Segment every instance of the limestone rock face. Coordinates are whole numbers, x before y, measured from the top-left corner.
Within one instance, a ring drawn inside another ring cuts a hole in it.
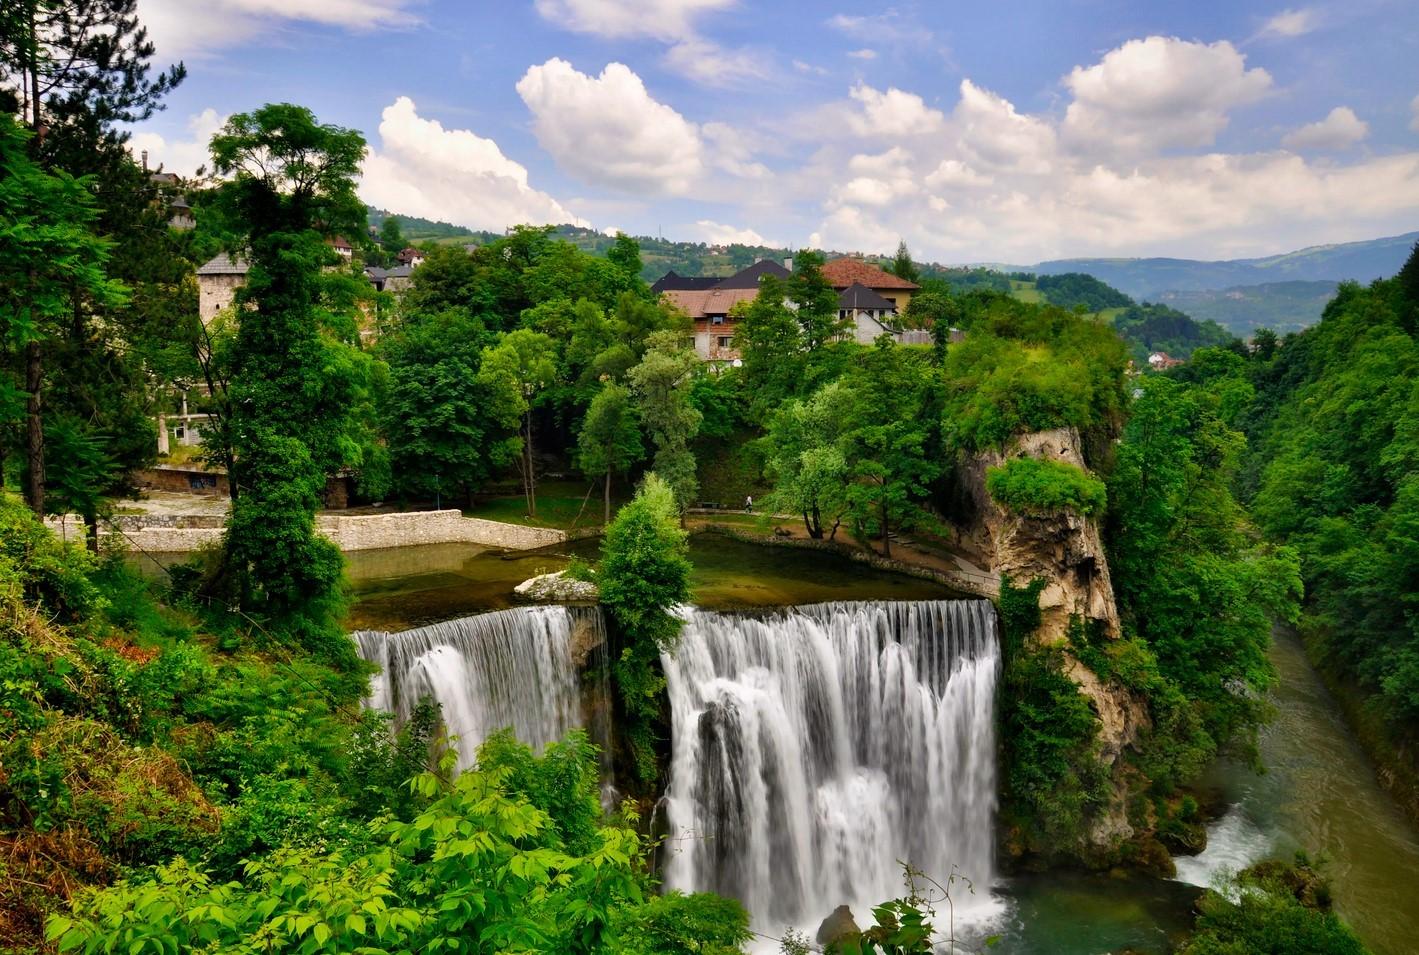
[[[1085,469],[1079,433],[1071,427],[1020,435],[1002,451],[990,450],[977,454],[964,465],[964,486],[976,513],[968,538],[980,558],[996,573],[1009,576],[1017,587],[1039,577],[1047,582],[1040,598],[1042,621],[1035,639],[1046,645],[1065,643],[1071,618],[1079,616],[1112,640],[1121,636],[1119,617],[1100,528],[1096,520],[1067,511],[1039,517],[1014,514],[994,502],[985,486],[987,470],[1019,456],[1058,460]],[[1108,850],[1134,834],[1126,813],[1127,784],[1122,775],[1121,756],[1149,724],[1146,702],[1124,688],[1104,682],[1066,651],[1066,672],[1090,700],[1100,720],[1100,758],[1113,772],[1114,794],[1109,806],[1095,816],[1088,837],[1092,849]]]
[[[1046,516],[1024,516],[1011,513],[996,503],[985,488],[987,470],[1013,458],[1031,457],[1061,461],[1087,470],[1081,451],[1081,438],[1074,428],[1062,428],[1019,436],[1002,452],[991,450],[977,454],[965,465],[965,484],[977,516],[971,537],[994,572],[1010,576],[1017,586],[1038,577],[1048,581],[1040,599],[1043,616],[1041,637],[1051,643],[1065,638],[1070,617],[1077,615],[1098,623],[1109,637],[1119,636],[1119,620],[1100,529],[1095,520],[1068,511]]]
[[[520,598],[534,602],[549,603],[582,603],[598,600],[599,592],[595,583],[567,578],[563,571],[536,576],[517,585],[513,592]]]

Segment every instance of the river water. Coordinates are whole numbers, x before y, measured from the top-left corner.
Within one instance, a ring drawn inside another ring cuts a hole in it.
[[[1298,638],[1288,633],[1278,633],[1271,655],[1280,673],[1280,684],[1272,696],[1276,709],[1274,721],[1263,730],[1259,747],[1268,772],[1260,776],[1237,764],[1219,763],[1212,778],[1233,807],[1210,827],[1208,849],[1196,859],[1179,860],[1179,878],[1205,884],[1224,870],[1242,867],[1267,856],[1287,857],[1298,849],[1325,860],[1337,910],[1377,955],[1411,955],[1419,950],[1419,834],[1376,782],[1373,768],[1345,723],[1341,712],[1308,662]]]

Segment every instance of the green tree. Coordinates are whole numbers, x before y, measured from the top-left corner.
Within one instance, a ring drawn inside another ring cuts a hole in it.
[[[648,783],[657,777],[656,742],[663,717],[665,680],[660,665],[659,653],[673,647],[683,623],[673,610],[690,599],[688,538],[677,519],[679,508],[672,487],[653,472],[647,474],[633,501],[622,507],[606,530],[598,579],[601,602],[612,625],[613,670],[624,715],[624,726],[640,780]]]
[[[884,554],[890,557],[892,529],[930,520],[922,505],[929,484],[941,473],[940,456],[936,449],[939,436],[935,426],[941,398],[925,351],[898,346],[885,334],[839,379],[847,394],[843,401],[842,434],[839,445],[849,473],[845,493],[848,514],[861,534],[875,530],[881,541]]]
[[[318,123],[309,109],[276,103],[231,118],[211,143],[215,167],[230,178],[224,196],[246,230],[251,262],[234,346],[230,388],[234,499],[224,547],[224,572],[232,579],[240,605],[248,614],[278,623],[297,639],[353,666],[353,651],[341,631],[343,558],[335,546],[315,532],[314,515],[320,504],[327,475],[354,458],[351,413],[358,400],[357,368],[343,344],[323,334],[317,313],[322,268],[337,261],[324,239],[329,234],[352,233],[364,219],[365,209],[353,190],[365,144],[358,132]]]
[[[540,394],[557,380],[555,343],[546,335],[526,329],[518,329],[504,335],[497,344],[485,349],[479,374],[482,381],[503,392],[515,396],[514,403],[521,425],[519,466],[529,516],[536,517],[536,469],[533,410]]]
[[[804,384],[806,373],[806,350],[802,330],[792,310],[787,304],[787,291],[783,282],[773,276],[765,276],[761,281],[759,293],[748,306],[737,305],[734,345],[741,352],[746,388],[750,396],[751,416],[758,421],[763,421],[787,398],[798,393]]]
[[[1256,544],[1249,535],[1245,517],[1229,489],[1243,445],[1243,436],[1227,428],[1217,414],[1216,400],[1203,391],[1152,375],[1142,380],[1109,483],[1110,521],[1110,564],[1124,625],[1143,639],[1156,655],[1161,676],[1182,691],[1205,733],[1206,758],[1235,738],[1248,745],[1263,715],[1262,693],[1275,679],[1267,654],[1274,620],[1295,621],[1301,592],[1299,559],[1293,550]]]
[[[644,359],[627,374],[636,396],[639,416],[655,448],[652,468],[672,490],[678,506],[682,512],[693,500],[698,489],[695,459],[690,445],[698,432],[702,416],[690,399],[694,376],[699,368],[699,362],[692,349],[685,347],[682,336],[674,331],[660,331],[650,336]]]
[[[45,352],[85,310],[118,305],[127,290],[107,277],[108,246],[92,232],[98,214],[85,181],[46,172],[29,159],[25,148],[30,137],[8,117],[0,116],[0,199],[0,291],[0,332],[18,370],[17,379],[0,383],[0,419],[24,422],[25,491],[28,503],[37,514],[46,514],[46,484],[43,398],[45,390]]]
[[[900,240],[894,258],[887,268],[890,273],[902,279],[915,283],[920,282],[920,273],[911,256],[905,241]]]
[[[802,515],[805,528],[812,539],[823,539],[825,522],[832,522],[826,536],[833,539],[848,508],[847,487],[852,477],[844,450],[845,409],[852,397],[841,383],[833,382],[821,389],[806,401],[797,399],[786,402],[773,417],[766,438],[766,472],[774,481],[774,489],[767,502],[772,511],[788,511]]]
[[[509,427],[507,406],[479,375],[483,351],[491,337],[479,322],[456,310],[425,316],[410,316],[381,340],[379,348],[388,365],[388,381],[380,400],[380,417],[393,469],[401,491],[427,495],[460,489],[467,503],[491,475],[491,469],[512,463],[518,449],[503,434],[515,427],[518,417],[514,410]]]
[[[604,522],[609,524],[611,519],[611,489],[613,473],[626,471],[643,456],[643,450],[637,417],[628,390],[615,382],[607,382],[592,401],[584,418],[578,440],[578,465],[589,479],[604,477]]]
[[[822,273],[824,258],[821,253],[811,250],[802,250],[795,256],[793,273],[786,283],[787,298],[796,306],[794,314],[802,331],[802,343],[810,359],[827,346],[842,337],[850,326],[849,320],[841,317],[838,305],[838,294]]]
[[[379,243],[384,252],[390,256],[397,256],[405,247],[405,240],[403,236],[400,220],[394,216],[388,216],[380,226]]]

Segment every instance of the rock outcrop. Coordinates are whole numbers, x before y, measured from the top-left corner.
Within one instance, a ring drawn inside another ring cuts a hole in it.
[[[975,515],[963,539],[992,572],[1009,576],[1018,587],[1038,577],[1047,583],[1040,597],[1041,625],[1034,638],[1044,644],[1066,644],[1071,618],[1079,617],[1108,639],[1117,639],[1122,633],[1100,527],[1095,520],[1067,510],[1043,516],[1017,515],[997,504],[986,489],[987,470],[1019,456],[1058,460],[1086,470],[1079,433],[1071,427],[1020,435],[1003,450],[980,452],[963,465],[962,481]],[[1087,838],[1093,851],[1106,853],[1134,835],[1126,810],[1128,782],[1124,775],[1123,754],[1149,724],[1146,702],[1118,684],[1104,682],[1066,650],[1066,672],[1090,700],[1099,718],[1100,759],[1112,774],[1113,794],[1108,806],[1094,816]]]
[[[534,602],[547,603],[584,603],[597,601],[599,594],[596,584],[568,577],[561,571],[533,577],[517,585],[513,592],[520,598]]]

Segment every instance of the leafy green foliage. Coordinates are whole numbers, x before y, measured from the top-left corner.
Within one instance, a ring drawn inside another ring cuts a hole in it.
[[[578,442],[578,463],[587,478],[604,477],[605,522],[610,522],[611,483],[613,474],[626,472],[643,454],[637,415],[627,389],[614,382],[607,382],[591,403],[584,418]]]
[[[585,852],[571,852],[558,838],[550,816],[510,788],[508,769],[468,771],[447,787],[432,773],[415,779],[415,790],[431,802],[410,822],[376,820],[370,824],[370,848],[281,849],[266,858],[245,863],[242,881],[221,883],[181,860],[78,899],[73,915],[52,917],[46,933],[61,951],[94,953],[120,946],[129,951],[175,945],[180,949],[253,945],[297,952],[444,950],[458,952],[501,950],[582,953],[606,951],[610,925],[620,908],[643,901],[640,839],[628,828],[604,827],[592,834]]]
[[[1201,753],[1178,757],[1195,766],[1236,736],[1246,745],[1265,713],[1260,694],[1275,680],[1266,653],[1274,620],[1295,620],[1301,593],[1299,562],[1294,550],[1259,545],[1247,534],[1245,517],[1230,490],[1244,441],[1241,435],[1227,428],[1219,418],[1216,398],[1166,378],[1143,379],[1109,484],[1111,569],[1125,627],[1136,633],[1156,655],[1159,673],[1187,699],[1191,720],[1175,712],[1170,719],[1197,722],[1201,732],[1187,734]],[[1178,698],[1155,692],[1151,703],[1176,707]]]
[[[308,109],[279,103],[231,117],[211,145],[217,171],[233,176],[224,192],[249,238],[251,269],[239,299],[251,307],[242,312],[234,346],[231,385],[232,480],[237,489],[226,537],[223,570],[244,612],[278,625],[285,636],[353,668],[355,654],[341,631],[343,558],[333,544],[315,534],[314,515],[321,502],[326,476],[355,457],[352,412],[360,403],[361,373],[367,366],[352,359],[345,344],[323,334],[317,311],[322,268],[338,258],[323,241],[325,234],[357,231],[365,209],[355,196],[354,181],[365,146],[359,133],[318,123]]]
[[[1095,313],[1112,308],[1127,308],[1135,304],[1128,296],[1090,275],[1076,272],[1037,276],[1036,287],[1051,304],[1071,310],[1082,306],[1086,312]]]
[[[964,300],[962,322],[970,331],[965,341],[950,347],[945,358],[946,396],[942,424],[948,449],[973,450],[1000,445],[1018,433],[1068,426],[1078,428],[1091,445],[1115,433],[1124,416],[1124,347],[1107,327],[1054,307],[1025,304],[995,293],[975,293]]]
[[[683,894],[677,891],[649,898],[643,905],[621,909],[613,921],[615,951],[621,955],[737,955],[751,936],[745,911],[738,901],[706,893]]]
[[[643,360],[628,372],[628,377],[636,396],[639,416],[655,448],[652,467],[661,480],[673,491],[675,503],[680,510],[690,506],[698,490],[695,459],[690,445],[698,432],[702,415],[689,398],[699,363],[693,351],[684,346],[682,335],[666,329],[652,334]]]
[[[1196,934],[1182,946],[1182,955],[1286,955],[1302,952],[1318,955],[1364,955],[1368,950],[1331,909],[1328,886],[1302,855],[1294,864],[1263,862],[1242,872],[1226,886],[1208,892],[1201,902]]]
[[[1003,697],[1001,723],[1003,781],[1001,788],[1002,814],[1023,841],[1023,847],[1046,855],[1077,853],[1088,816],[1106,800],[1109,774],[1098,759],[1098,717],[1089,702],[1066,672],[1063,652],[1059,647],[1037,645],[1030,640],[1040,621],[1039,595],[1046,582],[1039,578],[1024,587],[1014,587],[1008,578],[1001,583],[1000,614],[1004,648]]]
[[[1119,334],[1130,343],[1134,359],[1142,365],[1150,352],[1163,351],[1173,357],[1186,359],[1198,348],[1225,346],[1235,342],[1234,336],[1212,320],[1199,322],[1184,313],[1165,305],[1145,303],[1141,305],[1131,305],[1113,317],[1113,323]]]
[[[1021,514],[1046,514],[1068,509],[1088,516],[1102,512],[1106,503],[1106,489],[1103,482],[1068,462],[1028,457],[1010,459],[1003,465],[989,469],[986,483],[988,491],[997,502]]]
[[[636,769],[643,781],[652,781],[657,775],[655,753],[656,733],[663,716],[665,679],[660,667],[659,654],[673,645],[684,622],[672,611],[690,599],[687,534],[678,525],[678,508],[671,487],[652,472],[647,475],[634,500],[621,508],[605,534],[599,578],[600,598],[612,625],[613,672],[625,718],[624,729],[631,747]]]

